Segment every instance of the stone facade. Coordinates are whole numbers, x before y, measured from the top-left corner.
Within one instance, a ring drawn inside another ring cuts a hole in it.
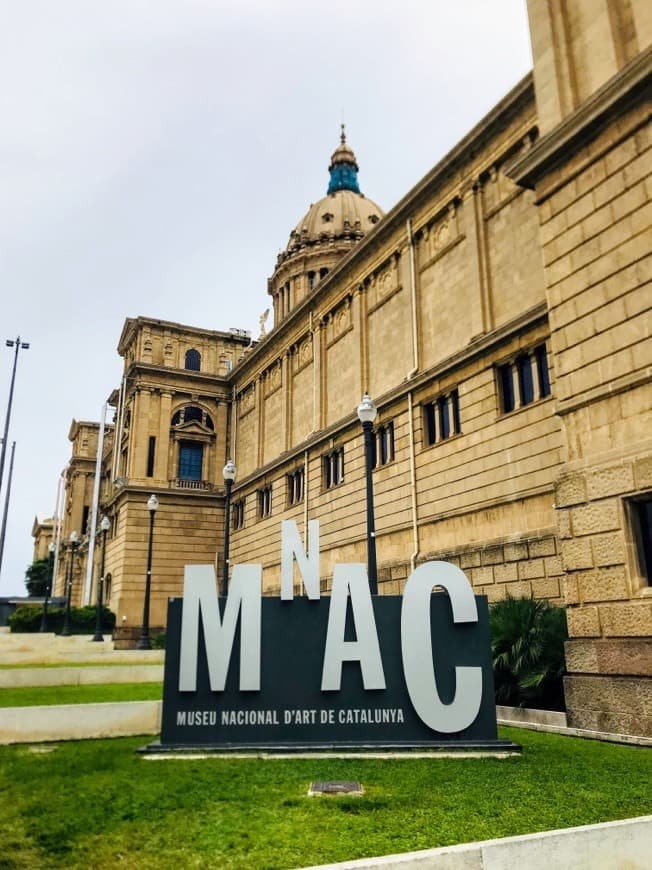
[[[322,587],[328,590],[335,562],[366,562],[363,437],[355,408],[366,391],[378,406],[374,484],[379,593],[398,593],[415,564],[443,558],[461,566],[477,590],[494,600],[507,594],[543,597],[567,604],[569,626],[567,700],[572,726],[652,735],[652,597],[644,511],[652,498],[650,287],[650,84],[652,15],[644,1],[572,0],[564,4],[532,0],[529,4],[535,75],[527,77],[388,213],[377,221],[372,202],[352,227],[329,200],[357,195],[357,162],[345,140],[332,157],[331,174],[344,185],[320,201],[296,227],[269,283],[275,314],[274,329],[254,344],[242,334],[212,332],[144,318],[127,319],[118,348],[124,360],[124,382],[114,396],[116,440],[110,432],[103,463],[101,507],[113,520],[106,551],[111,605],[125,638],[140,625],[149,525],[147,498],[154,491],[160,500],[154,528],[152,625],[164,627],[166,599],[181,592],[183,566],[189,562],[222,564],[225,497],[221,468],[229,457],[237,464],[231,515],[231,562],[261,562],[266,593],[279,591],[280,520],[320,520]],[[65,533],[82,518],[91,466],[75,433]]]
[[[639,506],[652,498],[652,343],[650,333],[652,301],[652,236],[650,102],[652,11],[645,1],[572,3],[569,10],[529,0],[541,139],[512,172],[514,179],[535,191],[545,269],[551,345],[556,369],[556,411],[564,433],[563,463],[555,482],[555,508],[571,642],[567,646],[566,699],[571,726],[649,735],[652,731],[652,592],[644,548],[651,546],[637,527]]]

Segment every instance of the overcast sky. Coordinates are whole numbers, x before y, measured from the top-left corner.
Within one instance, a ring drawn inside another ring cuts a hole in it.
[[[102,404],[120,379],[122,361],[115,350],[125,317],[144,315],[212,329],[245,328],[258,335],[258,317],[270,304],[265,285],[290,231],[312,203],[326,194],[329,157],[337,144],[342,120],[360,165],[360,189],[387,211],[532,68],[525,0],[331,0],[327,3],[275,0],[0,0],[0,267],[2,303],[0,346],[0,426],[4,425],[13,355],[4,340],[19,335],[32,346],[20,354],[9,440],[17,444],[0,594],[24,594],[24,570],[31,561],[33,516],[53,514],[58,477],[70,455],[68,432],[72,419],[98,420]],[[10,455],[8,451],[0,509],[4,509]]]

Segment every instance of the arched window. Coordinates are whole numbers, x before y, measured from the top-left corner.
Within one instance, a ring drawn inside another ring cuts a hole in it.
[[[195,371],[200,371],[201,363],[201,354],[195,349],[188,349],[185,354],[185,369]]]
[[[196,406],[189,406],[185,408],[184,417],[184,422],[196,421],[201,422],[202,420],[203,412],[201,408]]]
[[[187,423],[192,421],[196,421],[205,426],[209,429],[214,431],[214,424],[211,417],[199,407],[190,405],[175,412],[171,420],[171,425],[176,426],[182,423]]]

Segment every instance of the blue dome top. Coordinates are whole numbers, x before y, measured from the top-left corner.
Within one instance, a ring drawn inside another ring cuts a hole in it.
[[[344,123],[341,127],[341,143],[332,155],[329,168],[330,178],[327,194],[331,194],[341,190],[345,190],[360,193],[357,175],[359,168],[352,150],[346,143]]]

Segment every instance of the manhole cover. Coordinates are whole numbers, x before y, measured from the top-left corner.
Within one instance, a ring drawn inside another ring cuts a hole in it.
[[[309,796],[320,795],[362,795],[363,791],[362,784],[357,781],[316,781],[311,783],[308,793]]]

